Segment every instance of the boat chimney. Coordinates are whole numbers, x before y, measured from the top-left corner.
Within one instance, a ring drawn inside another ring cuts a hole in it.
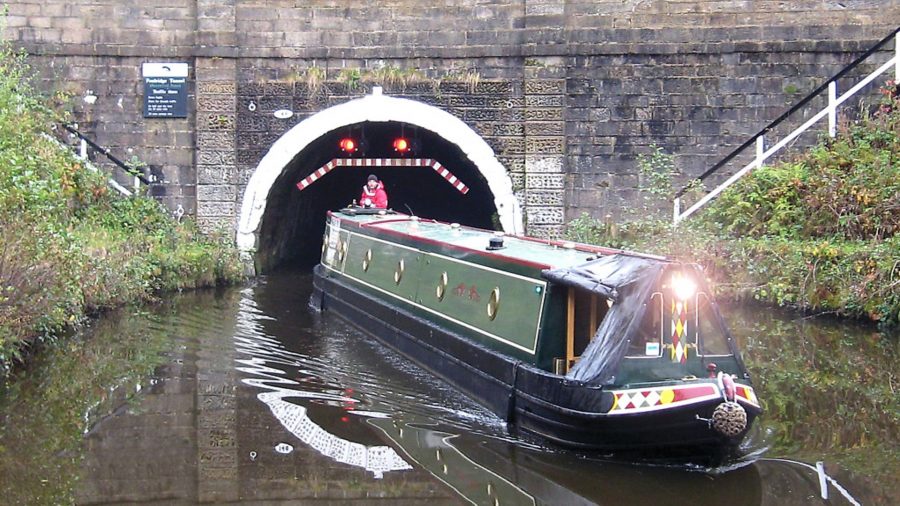
[[[489,244],[486,250],[498,250],[504,248],[503,241],[503,237],[493,237],[489,239]]]

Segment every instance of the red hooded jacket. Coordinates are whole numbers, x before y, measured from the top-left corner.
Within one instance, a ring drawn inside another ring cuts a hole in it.
[[[359,201],[359,205],[363,207],[372,207],[382,209],[386,209],[388,205],[388,198],[382,182],[378,180],[378,185],[374,190],[370,190],[367,185],[363,187]]]

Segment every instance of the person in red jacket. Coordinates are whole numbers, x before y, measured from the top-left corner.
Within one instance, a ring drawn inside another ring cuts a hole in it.
[[[374,174],[368,176],[367,182],[362,191],[359,201],[359,206],[370,208],[386,209],[388,205],[388,198],[382,182]]]

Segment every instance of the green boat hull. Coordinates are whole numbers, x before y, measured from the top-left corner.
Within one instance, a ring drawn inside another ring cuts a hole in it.
[[[677,379],[642,381],[641,368],[658,367],[666,361],[631,361],[640,367],[620,368],[621,381],[598,384],[575,380],[563,371],[554,371],[566,349],[560,334],[567,321],[565,289],[541,276],[552,264],[542,262],[535,252],[516,256],[514,250],[489,250],[491,233],[443,224],[426,223],[404,216],[359,217],[335,213],[330,216],[321,263],[314,269],[313,307],[334,312],[351,321],[383,343],[458,388],[506,420],[511,429],[568,447],[619,452],[646,451],[688,455],[711,455],[735,449],[760,411],[748,379],[730,375],[680,374]],[[723,404],[738,405],[746,418],[739,432],[723,433],[713,422]],[[576,264],[604,253],[562,247],[549,258],[571,256]],[[708,362],[691,355],[674,369],[708,372]],[[525,247],[546,248],[547,244],[527,240]],[[723,356],[721,367],[729,367]]]

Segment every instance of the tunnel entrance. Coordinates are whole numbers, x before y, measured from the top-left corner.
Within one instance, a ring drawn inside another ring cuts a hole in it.
[[[521,217],[508,175],[483,139],[458,119],[439,109],[415,101],[379,96],[368,96],[323,111],[300,123],[276,142],[255,171],[245,193],[238,230],[238,246],[252,259],[257,273],[268,273],[276,270],[310,268],[319,261],[327,211],[342,208],[358,198],[369,174],[374,174],[382,180],[389,197],[389,207],[399,212],[486,229],[503,230],[509,233],[521,233]],[[301,190],[296,184],[334,159],[386,159],[409,158],[432,159],[448,170],[468,187],[468,193],[462,193],[430,166],[335,167]],[[413,151],[398,154],[393,143],[400,136],[412,141]],[[351,138],[362,144],[353,154],[342,151],[340,145],[343,138]]]
[[[375,174],[384,184],[391,209],[408,214],[487,229],[499,229],[500,225],[492,196],[483,176],[458,148],[429,131],[417,131],[409,125],[394,122],[374,123],[367,122],[334,131],[319,138],[285,167],[282,177],[272,188],[266,213],[263,218],[259,236],[259,254],[265,255],[264,270],[311,267],[318,262],[327,211],[345,207],[358,198],[369,174]],[[295,184],[335,158],[370,159],[399,158],[392,146],[394,140],[402,136],[413,141],[420,148],[404,157],[430,158],[438,161],[470,188],[465,195],[429,166],[339,166],[329,171],[301,191]],[[340,139],[351,138],[365,139],[362,149],[350,156],[339,149]]]

